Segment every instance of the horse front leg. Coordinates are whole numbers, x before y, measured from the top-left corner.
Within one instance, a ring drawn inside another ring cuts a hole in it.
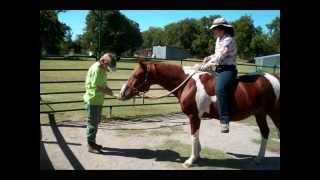
[[[191,115],[190,114],[189,118],[191,130],[191,139],[192,145],[191,154],[189,158],[183,163],[183,167],[187,168],[193,165],[193,163],[197,161],[200,157],[201,145],[199,139],[200,120],[197,116]]]

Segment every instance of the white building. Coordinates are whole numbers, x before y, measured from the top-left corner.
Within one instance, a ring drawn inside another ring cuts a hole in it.
[[[182,59],[191,57],[190,53],[186,50],[178,48],[166,46],[153,46],[152,55],[153,58],[162,59]]]
[[[257,71],[264,71],[266,69],[270,69],[275,68],[275,72],[280,72],[280,54],[276,54],[272,55],[258,57],[255,57],[255,63],[257,67]]]

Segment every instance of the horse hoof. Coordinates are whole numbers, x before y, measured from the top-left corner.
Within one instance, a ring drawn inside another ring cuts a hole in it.
[[[192,166],[192,164],[188,163],[184,163],[181,165],[185,168],[188,168]]]
[[[257,165],[261,164],[262,160],[261,158],[255,158],[252,163],[255,165]]]

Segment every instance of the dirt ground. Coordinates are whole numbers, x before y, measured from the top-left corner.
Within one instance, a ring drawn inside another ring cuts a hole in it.
[[[123,120],[119,119],[100,124],[97,136],[97,143],[103,145],[103,154],[94,154],[87,152],[86,135],[86,125],[85,121],[65,121],[57,124],[57,126],[50,126],[50,124],[42,124],[41,128],[42,134],[40,145],[40,169],[71,170],[222,170],[243,170],[280,170],[280,140],[276,139],[279,144],[278,151],[266,151],[266,157],[262,163],[257,165],[253,163],[253,158],[257,155],[260,145],[253,141],[261,138],[256,126],[250,126],[243,123],[231,122],[229,134],[220,134],[219,121],[213,119],[207,120],[202,120],[200,130],[200,141],[202,146],[201,157],[200,161],[194,166],[187,169],[182,167],[182,163],[189,157],[191,150],[190,128],[187,117],[182,114],[171,114],[171,115],[132,120]]]

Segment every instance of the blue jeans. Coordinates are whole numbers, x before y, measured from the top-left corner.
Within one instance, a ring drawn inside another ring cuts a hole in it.
[[[97,131],[98,129],[98,124],[100,123],[101,119],[102,106],[100,105],[93,105],[85,104],[88,115],[87,126],[86,132],[87,136],[87,141],[95,143]]]
[[[237,76],[238,71],[237,70],[235,66],[223,66],[221,67],[217,67],[216,70],[216,75],[215,92],[217,97],[218,111],[220,122],[226,124],[224,123],[228,123],[231,119],[230,107],[231,101],[231,91],[232,85],[234,82]]]

